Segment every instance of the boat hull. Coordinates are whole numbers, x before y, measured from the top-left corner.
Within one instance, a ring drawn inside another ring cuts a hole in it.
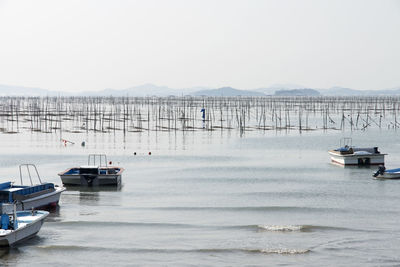
[[[17,204],[17,209],[18,211],[35,209],[39,208],[50,207],[48,206],[53,207],[57,206],[58,203],[62,192],[66,189],[62,187],[57,187],[55,191],[51,192],[32,198],[20,201],[21,202]]]
[[[386,173],[380,174],[378,175],[373,178],[380,179],[400,179],[400,172],[394,173],[388,173],[384,172]]]
[[[360,155],[350,154],[340,155],[336,153],[329,151],[329,153],[331,156],[331,162],[345,166],[376,165],[384,165],[384,160],[385,154],[380,154]]]
[[[98,175],[90,177],[90,181],[87,176],[88,175],[74,175],[76,174],[70,175],[64,175],[60,175],[63,184],[68,185],[72,185],[93,186],[114,185],[120,185],[121,183],[121,176],[120,174],[112,175]]]
[[[0,246],[11,246],[16,244],[17,243],[30,238],[37,234],[41,228],[43,224],[44,220],[47,216],[49,212],[41,211],[35,211],[42,214],[41,215],[38,219],[37,219],[32,222],[25,224],[17,229],[18,230],[0,230]]]

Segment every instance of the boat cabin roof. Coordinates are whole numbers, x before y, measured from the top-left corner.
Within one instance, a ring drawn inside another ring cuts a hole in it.
[[[80,166],[80,168],[87,169],[97,169],[100,167],[97,165],[82,165],[84,166]]]
[[[78,167],[81,169],[119,169],[119,167],[105,166],[97,166],[89,165],[86,165]]]

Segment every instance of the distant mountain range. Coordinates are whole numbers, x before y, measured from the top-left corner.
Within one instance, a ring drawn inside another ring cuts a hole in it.
[[[53,92],[45,89],[29,87],[15,86],[4,85],[0,85],[0,96],[25,96],[23,95],[32,96],[52,96],[57,94],[57,92]]]
[[[229,87],[223,87],[223,88],[207,90],[204,90],[196,91],[190,94],[197,96],[265,96],[265,94],[264,93],[250,90],[240,90]]]
[[[289,90],[279,90],[275,91],[274,95],[279,96],[317,96],[321,95],[319,91],[312,89],[291,89]]]
[[[306,88],[300,85],[274,85],[270,87],[263,88],[259,88],[252,90],[241,90],[230,87],[224,87],[216,89],[211,88],[199,87],[177,89],[173,89],[166,86],[159,86],[152,84],[146,84],[121,90],[111,89],[106,89],[99,91],[87,91],[76,93],[49,90],[40,88],[4,85],[0,85],[0,96],[88,96],[136,96],[140,97],[149,96],[184,96],[188,95],[197,96],[264,96],[268,95],[285,96],[353,96],[396,95],[400,95],[400,88],[377,90],[358,90],[340,87],[334,87],[327,89]]]
[[[152,84],[146,84],[138,86],[120,90],[112,89],[105,89],[101,91],[91,91],[83,92],[82,95],[97,96],[136,96],[140,97],[149,96],[161,96],[165,97],[166,96],[173,95],[178,96],[183,95],[190,91],[189,89],[172,89],[166,86],[159,86]]]

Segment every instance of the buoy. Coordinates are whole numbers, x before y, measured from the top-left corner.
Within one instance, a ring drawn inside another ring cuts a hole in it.
[[[65,139],[61,139],[61,140],[64,144],[66,147],[67,143],[73,144],[72,145],[76,143],[73,142]]]

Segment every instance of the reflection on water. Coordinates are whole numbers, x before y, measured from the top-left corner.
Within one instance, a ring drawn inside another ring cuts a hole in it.
[[[49,215],[47,216],[46,221],[53,221],[58,219],[61,215],[60,206],[58,205],[54,207],[53,208],[52,206],[50,210],[46,210],[49,211]]]
[[[18,251],[18,249],[16,248],[4,247],[0,247],[0,258],[2,258],[7,257],[10,253],[11,250],[15,250]]]
[[[120,183],[119,185],[113,186],[86,186],[68,185],[64,185],[64,186],[67,190],[68,191],[88,192],[114,192],[121,191],[122,187],[122,186]]]
[[[46,236],[36,235],[33,236],[25,240],[19,242],[15,244],[12,248],[12,253],[15,253],[14,249],[19,251],[18,252],[19,253],[25,247],[40,246],[47,238]],[[19,247],[19,250],[18,249]]]
[[[94,191],[79,191],[79,196],[80,204],[82,205],[86,205],[89,203],[97,202],[100,201],[100,195],[98,191],[92,192]]]
[[[63,196],[64,198],[79,197],[79,206],[96,205],[107,205],[111,204],[116,201],[118,201],[121,197],[120,193],[123,186],[119,185],[117,186],[94,186],[90,187],[80,186],[66,186],[67,189]]]
[[[93,204],[97,202],[101,201],[101,192],[117,192],[121,191],[122,187],[121,185],[113,186],[74,186],[69,185],[64,187],[68,188],[67,189],[67,192],[73,193],[73,194],[77,193],[79,196],[79,200],[81,205]]]
[[[345,165],[334,162],[329,163],[334,166],[340,167],[344,169],[376,169],[379,167],[375,165]]]

